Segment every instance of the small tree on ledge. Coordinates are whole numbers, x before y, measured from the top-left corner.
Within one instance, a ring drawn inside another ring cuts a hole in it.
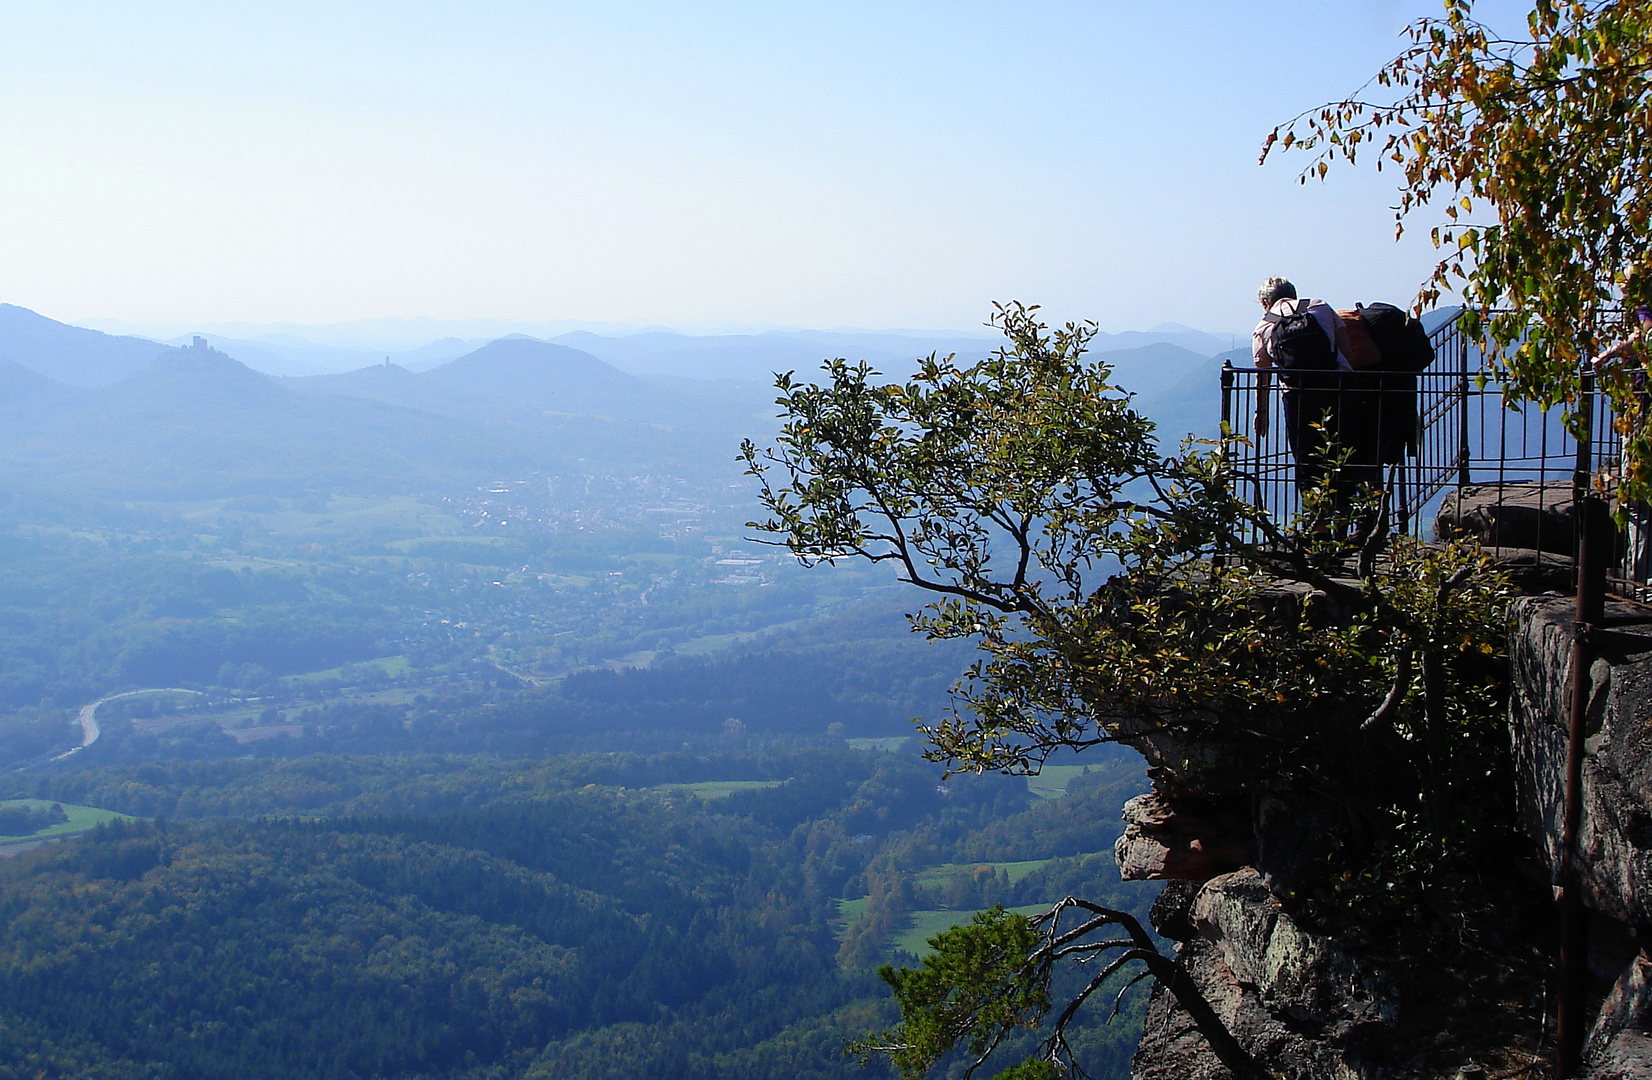
[[[1227,795],[1314,789],[1338,799],[1361,840],[1328,873],[1346,901],[1407,895],[1391,886],[1396,874],[1424,875],[1483,800],[1460,798],[1463,787],[1483,783],[1497,752],[1505,582],[1476,550],[1356,536],[1332,522],[1329,491],[1309,493],[1301,520],[1278,523],[1247,502],[1218,445],[1190,442],[1169,458],[1106,364],[1085,358],[1093,324],[1046,328],[1032,306],[998,305],[991,320],[1007,341],[992,357],[966,366],[931,355],[908,383],[879,383],[867,365],[829,361],[821,385],[778,379],[785,424],[773,448],[741,447],[769,518],[749,524],[808,564],[854,558],[894,564],[901,578],[935,598],[910,619],[930,639],[973,639],[982,654],[955,690],[962,707],[922,729],[929,757],[953,771],[1035,772],[1051,753],[1122,740],[1142,751],[1169,793]],[[886,974],[903,1002],[903,1034],[875,1050],[921,1042],[928,1050],[896,1059],[911,1077],[924,1074],[937,1043],[995,1045],[994,1026],[1021,1021],[1053,963],[1079,955],[1056,945],[1058,916],[1043,924],[1046,935],[1008,915],[941,936],[940,969]],[[958,1005],[978,980],[1001,979],[986,1009]],[[1034,1068],[1076,1068],[1057,1037]],[[1137,941],[1120,954],[1163,975]]]

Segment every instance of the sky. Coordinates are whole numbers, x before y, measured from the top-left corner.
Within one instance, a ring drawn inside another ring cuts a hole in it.
[[[1299,185],[1305,154],[1256,163],[1272,125],[1355,90],[1399,48],[1408,21],[1439,12],[1436,0],[1065,2],[680,2],[258,3],[0,3],[0,299],[81,324],[181,330],[230,323],[332,324],[367,319],[484,320],[671,327],[694,332],[762,327],[979,329],[995,300],[1040,303],[1053,319],[1092,319],[1111,332],[1175,323],[1224,334],[1250,328],[1259,280],[1278,272],[1337,304],[1411,299],[1435,261],[1423,226],[1394,242],[1394,178],[1364,168]]]

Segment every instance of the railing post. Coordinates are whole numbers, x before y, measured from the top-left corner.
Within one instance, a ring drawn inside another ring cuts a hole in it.
[[[1220,379],[1221,387],[1221,404],[1220,408],[1221,436],[1220,459],[1224,473],[1229,465],[1230,448],[1233,440],[1232,421],[1232,401],[1235,378],[1234,369],[1231,358],[1224,358]],[[1219,539],[1213,561],[1218,566],[1223,565],[1225,547]],[[1231,485],[1232,481],[1230,474],[1227,481]]]
[[[1556,1050],[1557,1076],[1570,1077],[1577,1072],[1588,1027],[1586,992],[1588,963],[1589,917],[1583,903],[1578,857],[1583,800],[1583,776],[1588,706],[1592,687],[1590,638],[1603,615],[1606,561],[1610,521],[1603,498],[1587,490],[1576,505],[1575,525],[1578,535],[1576,615],[1570,661],[1568,733],[1561,844],[1556,872],[1561,925]]]
[[[1595,373],[1586,368],[1580,374],[1578,403],[1574,425],[1576,447],[1573,478],[1573,525],[1575,534],[1574,543],[1574,587],[1580,594],[1583,586],[1580,548],[1584,534],[1583,504],[1592,487],[1593,471],[1592,449],[1595,402]],[[1606,554],[1603,550],[1598,556],[1603,560]]]
[[[1610,540],[1610,521],[1605,503],[1592,489],[1592,446],[1595,375],[1586,369],[1581,376],[1576,430],[1577,448],[1573,482],[1573,522],[1575,533],[1575,582],[1576,604],[1568,691],[1568,734],[1561,844],[1555,871],[1561,922],[1559,994],[1556,1034],[1556,1066],[1559,1077],[1570,1077],[1579,1069],[1587,1025],[1586,1013],[1588,914],[1583,905],[1577,858],[1583,799],[1582,789],[1588,704],[1591,688],[1589,644],[1592,632],[1603,616],[1606,572]]]
[[[1458,477],[1459,491],[1468,486],[1471,479],[1471,468],[1470,419],[1468,357],[1467,342],[1459,329],[1455,333],[1457,348],[1459,375],[1459,404]]]
[[[1231,358],[1225,358],[1223,364],[1221,375],[1221,422],[1225,425],[1231,424],[1231,401],[1234,382],[1234,369]]]

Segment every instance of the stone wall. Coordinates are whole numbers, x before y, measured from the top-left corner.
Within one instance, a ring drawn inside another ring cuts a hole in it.
[[[1585,903],[1591,911],[1591,967],[1596,977],[1612,987],[1585,1052],[1598,1077],[1641,1074],[1622,1072],[1625,1047],[1649,1045],[1635,1034],[1648,1032],[1652,1016],[1652,957],[1645,952],[1652,915],[1652,609],[1613,601],[1592,637],[1578,864]],[[1510,643],[1511,680],[1510,723],[1522,827],[1536,842],[1552,874],[1559,855],[1563,809],[1574,601],[1563,597],[1527,597],[1515,603]],[[1645,1075],[1652,1076],[1652,1059],[1644,1059]]]

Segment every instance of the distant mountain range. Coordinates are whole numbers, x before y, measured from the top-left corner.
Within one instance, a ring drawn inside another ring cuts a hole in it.
[[[839,357],[866,361],[885,375],[900,378],[915,370],[917,360],[930,354],[955,355],[963,363],[987,356],[1003,343],[997,336],[929,336],[851,331],[795,331],[748,335],[693,336],[661,331],[613,337],[580,331],[557,336],[555,342],[578,348],[634,374],[770,381],[774,373],[794,371],[803,376],[818,370],[823,360]],[[1228,338],[1168,325],[1155,331],[1097,335],[1091,346],[1092,353],[1109,354],[1155,345],[1171,345],[1195,355],[1208,356],[1229,346]]]
[[[110,498],[202,498],[245,493],[294,494],[310,489],[394,492],[430,490],[505,471],[523,472],[552,464],[525,454],[479,426],[369,401],[302,393],[280,385],[224,354],[203,347],[164,351],[141,371],[106,387],[69,387],[13,363],[0,364],[0,477],[38,487],[65,487]]]
[[[116,382],[140,371],[168,349],[165,345],[142,338],[111,335],[61,323],[16,305],[0,304],[0,359],[7,360],[72,386],[103,386]]]
[[[740,437],[767,438],[775,428],[771,373],[791,369],[807,378],[831,355],[867,360],[891,377],[905,376],[927,351],[955,353],[963,363],[984,355],[997,344],[985,338],[921,339],[892,334],[798,333],[700,338],[662,332],[611,338],[579,332],[554,343],[516,335],[476,345],[450,338],[393,359],[338,373],[275,377],[255,369],[249,358],[277,368],[288,361],[264,343],[205,339],[181,348],[62,324],[22,308],[0,304],[0,479],[129,498],[164,498],[313,490],[412,492],[467,487],[505,476],[590,474],[594,472],[738,478],[732,458]],[[1197,424],[1217,408],[1208,356],[1167,340],[1098,353],[1114,367],[1114,379],[1179,435],[1184,411]]]
[[[945,331],[777,330],[711,334],[688,334],[662,328],[576,327],[568,322],[510,323],[497,320],[442,320],[422,319],[368,319],[357,323],[310,327],[284,324],[228,324],[198,333],[216,348],[267,374],[289,376],[343,373],[388,360],[413,372],[436,366],[502,337],[527,335],[586,351],[633,375],[768,381],[775,371],[814,371],[824,359],[840,356],[866,360],[896,378],[910,371],[916,358],[935,352],[973,358],[997,347],[1000,339],[985,329],[972,332]],[[1231,335],[1207,333],[1176,324],[1165,324],[1149,330],[1097,335],[1094,351],[1119,351],[1166,342],[1208,357],[1237,343]],[[194,335],[168,328],[156,337],[173,346],[188,345]]]

